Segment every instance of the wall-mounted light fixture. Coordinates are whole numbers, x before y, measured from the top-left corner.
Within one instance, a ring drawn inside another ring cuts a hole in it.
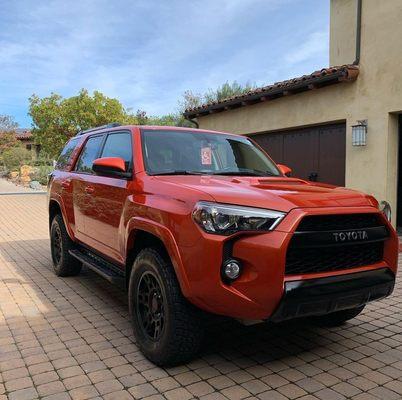
[[[367,132],[367,120],[359,120],[358,122],[357,120],[357,125],[353,125],[352,128],[352,145],[355,146],[365,146],[366,144]]]

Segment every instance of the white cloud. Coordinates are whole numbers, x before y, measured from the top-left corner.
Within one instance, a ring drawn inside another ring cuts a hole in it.
[[[283,50],[289,37],[289,30],[283,21],[289,17],[296,18],[291,12],[296,4],[306,8],[305,2],[300,0],[125,0],[83,0],[70,2],[24,0],[17,2],[10,2],[0,17],[0,113],[15,109],[15,104],[20,104],[19,116],[26,112],[27,99],[33,92],[43,97],[53,91],[69,97],[83,87],[92,90],[100,90],[109,96],[117,97],[128,107],[145,109],[151,114],[173,112],[181,95],[187,89],[201,91],[215,87],[228,80],[250,81],[262,84],[277,78],[283,71]],[[325,47],[321,42],[326,40],[318,30],[302,46],[286,55],[286,61],[291,65],[314,59]]]
[[[329,36],[328,31],[321,31],[319,32],[315,32],[309,35],[305,42],[295,49],[287,53],[285,57],[285,61],[291,64],[301,63],[314,57],[327,51],[328,50]]]

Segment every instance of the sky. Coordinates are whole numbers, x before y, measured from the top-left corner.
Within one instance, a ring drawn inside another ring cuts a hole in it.
[[[33,94],[43,97],[55,92],[66,97],[76,95],[81,88],[102,91],[106,96],[118,98],[127,108],[145,110],[148,115],[160,115],[177,111],[179,101],[186,89],[200,94],[227,81],[247,82],[261,86],[305,74],[328,66],[329,20],[329,0],[90,0],[48,1],[38,0],[0,0],[0,114],[12,115],[20,126],[29,128],[32,122],[28,115],[29,97]]]

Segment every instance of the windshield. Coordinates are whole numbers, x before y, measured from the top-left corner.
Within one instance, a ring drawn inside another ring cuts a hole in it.
[[[271,176],[280,176],[280,173],[274,163],[257,147],[246,137],[235,136],[222,134],[204,133],[202,131],[142,130],[142,139],[145,167],[148,174],[155,175],[168,175],[203,174],[226,175]]]

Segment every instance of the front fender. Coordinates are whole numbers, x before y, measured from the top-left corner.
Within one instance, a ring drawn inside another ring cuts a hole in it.
[[[125,246],[125,254],[127,254],[128,239],[133,231],[140,230],[150,233],[160,239],[166,248],[176,273],[182,292],[185,297],[190,297],[190,288],[188,279],[176,241],[170,230],[165,226],[152,220],[142,217],[137,216],[131,218],[127,224]]]

